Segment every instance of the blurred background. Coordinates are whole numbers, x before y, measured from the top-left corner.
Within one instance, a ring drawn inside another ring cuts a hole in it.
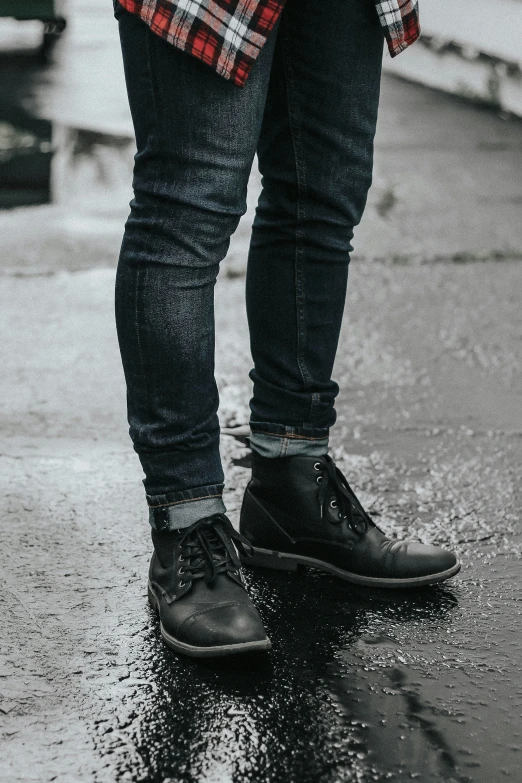
[[[486,0],[421,0],[422,39],[394,60],[385,54],[373,184],[364,218],[355,235],[347,307],[335,373],[341,389],[331,451],[366,505],[386,531],[451,545],[464,561],[460,577],[442,587],[407,596],[359,590],[309,572],[283,582],[275,575],[247,575],[275,648],[269,665],[244,671],[185,663],[163,647],[145,601],[145,577],[150,550],[141,472],[127,433],[124,386],[113,320],[114,272],[130,197],[134,147],[112,0],[0,0],[0,412],[2,613],[5,637],[0,657],[1,779],[7,781],[293,781],[493,781],[519,778],[521,741],[519,728],[521,648],[519,590],[522,427],[522,0]],[[217,364],[227,505],[234,523],[249,472],[248,413],[250,358],[243,295],[249,236],[260,184],[254,161],[246,212],[231,242],[216,291]]]

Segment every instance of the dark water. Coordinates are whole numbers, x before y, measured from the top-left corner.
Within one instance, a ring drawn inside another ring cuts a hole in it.
[[[4,208],[48,203],[51,199],[51,175],[53,155],[52,138],[52,123],[47,120],[37,118],[15,105],[9,105],[3,100],[0,104],[0,208]]]
[[[292,576],[268,571],[249,574],[250,589],[262,613],[274,646],[270,656],[204,663],[182,659],[163,646],[156,628],[142,635],[137,676],[146,683],[127,722],[140,726],[131,739],[147,770],[130,776],[155,783],[166,781],[400,781],[488,781],[518,778],[521,725],[519,595],[513,580],[519,568],[504,562],[500,571],[490,574],[499,591],[496,599],[484,581],[440,586],[412,592],[360,589],[308,570]],[[495,607],[513,613],[513,632],[495,629]],[[488,591],[487,606],[481,606],[484,591]],[[102,754],[109,736],[99,743]]]
[[[97,190],[110,185],[111,175],[114,170],[120,168],[127,170],[130,178],[130,154],[124,162],[121,155],[131,151],[133,143],[128,137],[82,128],[65,127],[38,116],[26,110],[18,103],[10,102],[5,96],[0,98],[0,209],[47,204],[58,200],[65,184],[60,174],[65,174],[71,180],[77,179],[76,188],[81,190],[81,181],[77,172],[94,166]]]
[[[249,587],[265,623],[274,647],[269,655],[206,662],[184,659],[166,648],[159,635],[156,616],[149,610],[150,625],[137,634],[129,657],[135,660],[129,675],[138,683],[134,697],[124,699],[122,724],[110,727],[124,732],[142,763],[128,767],[120,756],[119,773],[147,783],[213,781],[297,781],[420,781],[457,783],[519,780],[522,721],[520,562],[515,528],[509,528],[510,544],[495,535],[458,547],[464,568],[458,578],[434,587],[401,591],[360,588],[306,568],[293,574],[265,570],[245,571]],[[112,750],[110,731],[101,735],[98,746],[102,755]],[[249,467],[249,455],[231,460],[234,464]]]
[[[93,121],[82,124],[56,119],[57,106],[68,117],[67,104],[79,98],[67,89],[67,69],[77,70],[73,60],[61,65],[60,56],[43,58],[41,48],[13,48],[0,49],[0,209],[39,205],[66,201],[71,196],[76,200],[90,190],[93,201],[113,190],[116,200],[122,201],[118,189],[121,183],[126,183],[128,193],[130,188],[134,142],[130,132],[126,135],[113,132],[106,132],[96,115],[95,109],[100,100],[97,95],[85,96],[86,110],[82,116],[86,121],[90,116]],[[91,57],[100,57],[100,52],[92,52]],[[21,22],[19,28],[23,31],[25,23]],[[87,58],[83,68],[90,66]],[[71,116],[79,116],[76,109]],[[107,127],[112,124],[107,116]]]

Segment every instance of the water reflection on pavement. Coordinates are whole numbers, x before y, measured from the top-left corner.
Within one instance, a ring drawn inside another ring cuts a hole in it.
[[[134,719],[139,728],[133,738],[150,783],[165,781],[396,781],[411,780],[460,782],[516,779],[521,729],[511,719],[520,709],[519,683],[482,651],[474,661],[469,649],[481,647],[477,637],[490,623],[473,604],[465,587],[456,583],[415,592],[359,589],[310,571],[292,575],[259,571],[249,576],[250,590],[260,609],[274,647],[268,660],[256,657],[203,663],[183,660],[164,647],[155,628],[142,636],[138,674],[151,686],[135,706]],[[503,597],[514,606],[517,590]],[[460,597],[467,605],[466,612],[460,608]]]
[[[273,643],[271,657],[255,657],[217,662],[184,662],[165,648],[154,631],[144,642],[151,649],[141,675],[154,685],[146,704],[140,704],[141,720],[137,748],[146,765],[153,771],[150,781],[160,781],[171,776],[177,780],[267,780],[381,780],[406,768],[410,777],[430,771],[448,781],[455,772],[456,762],[449,731],[447,737],[443,720],[438,728],[432,705],[424,704],[397,647],[394,630],[417,626],[434,633],[447,625],[458,604],[450,588],[444,587],[407,594],[359,589],[309,571],[291,576],[268,572],[249,576],[251,593],[259,606]],[[377,657],[385,658],[380,672]],[[406,743],[399,739],[401,734],[408,735]]]

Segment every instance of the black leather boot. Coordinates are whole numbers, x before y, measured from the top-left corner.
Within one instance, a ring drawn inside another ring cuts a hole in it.
[[[271,646],[259,614],[246,591],[240,571],[241,564],[233,541],[237,542],[238,549],[244,553],[249,552],[250,546],[233,528],[225,514],[215,514],[197,521],[191,527],[171,532],[151,531],[154,548],[149,571],[148,595],[150,604],[159,613],[162,636],[167,645],[178,652],[195,657],[213,657],[248,652],[269,650]]]
[[[344,476],[329,455],[319,457],[301,456],[266,458],[252,451],[252,477],[246,489],[241,510],[240,531],[253,546],[253,554],[245,553],[240,556],[244,565],[293,570],[300,565],[307,565],[335,575],[355,584],[382,587],[413,587],[441,582],[455,575],[461,569],[456,555],[439,547],[426,545],[408,540],[401,541],[387,537],[365,511]]]

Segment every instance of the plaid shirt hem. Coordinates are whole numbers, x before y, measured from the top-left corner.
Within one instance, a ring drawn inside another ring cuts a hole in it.
[[[392,58],[396,56],[417,40],[420,34],[420,29],[418,5],[418,0],[388,0],[376,3],[377,12],[386,37],[389,52]]]
[[[239,86],[244,86],[253,65],[284,7],[286,0],[117,0],[126,10],[138,16],[149,25],[152,31],[178,48],[194,56],[211,67],[221,76]],[[387,41],[389,53],[393,57],[400,53],[419,37],[420,31],[418,8],[418,0],[376,0],[376,8]]]

